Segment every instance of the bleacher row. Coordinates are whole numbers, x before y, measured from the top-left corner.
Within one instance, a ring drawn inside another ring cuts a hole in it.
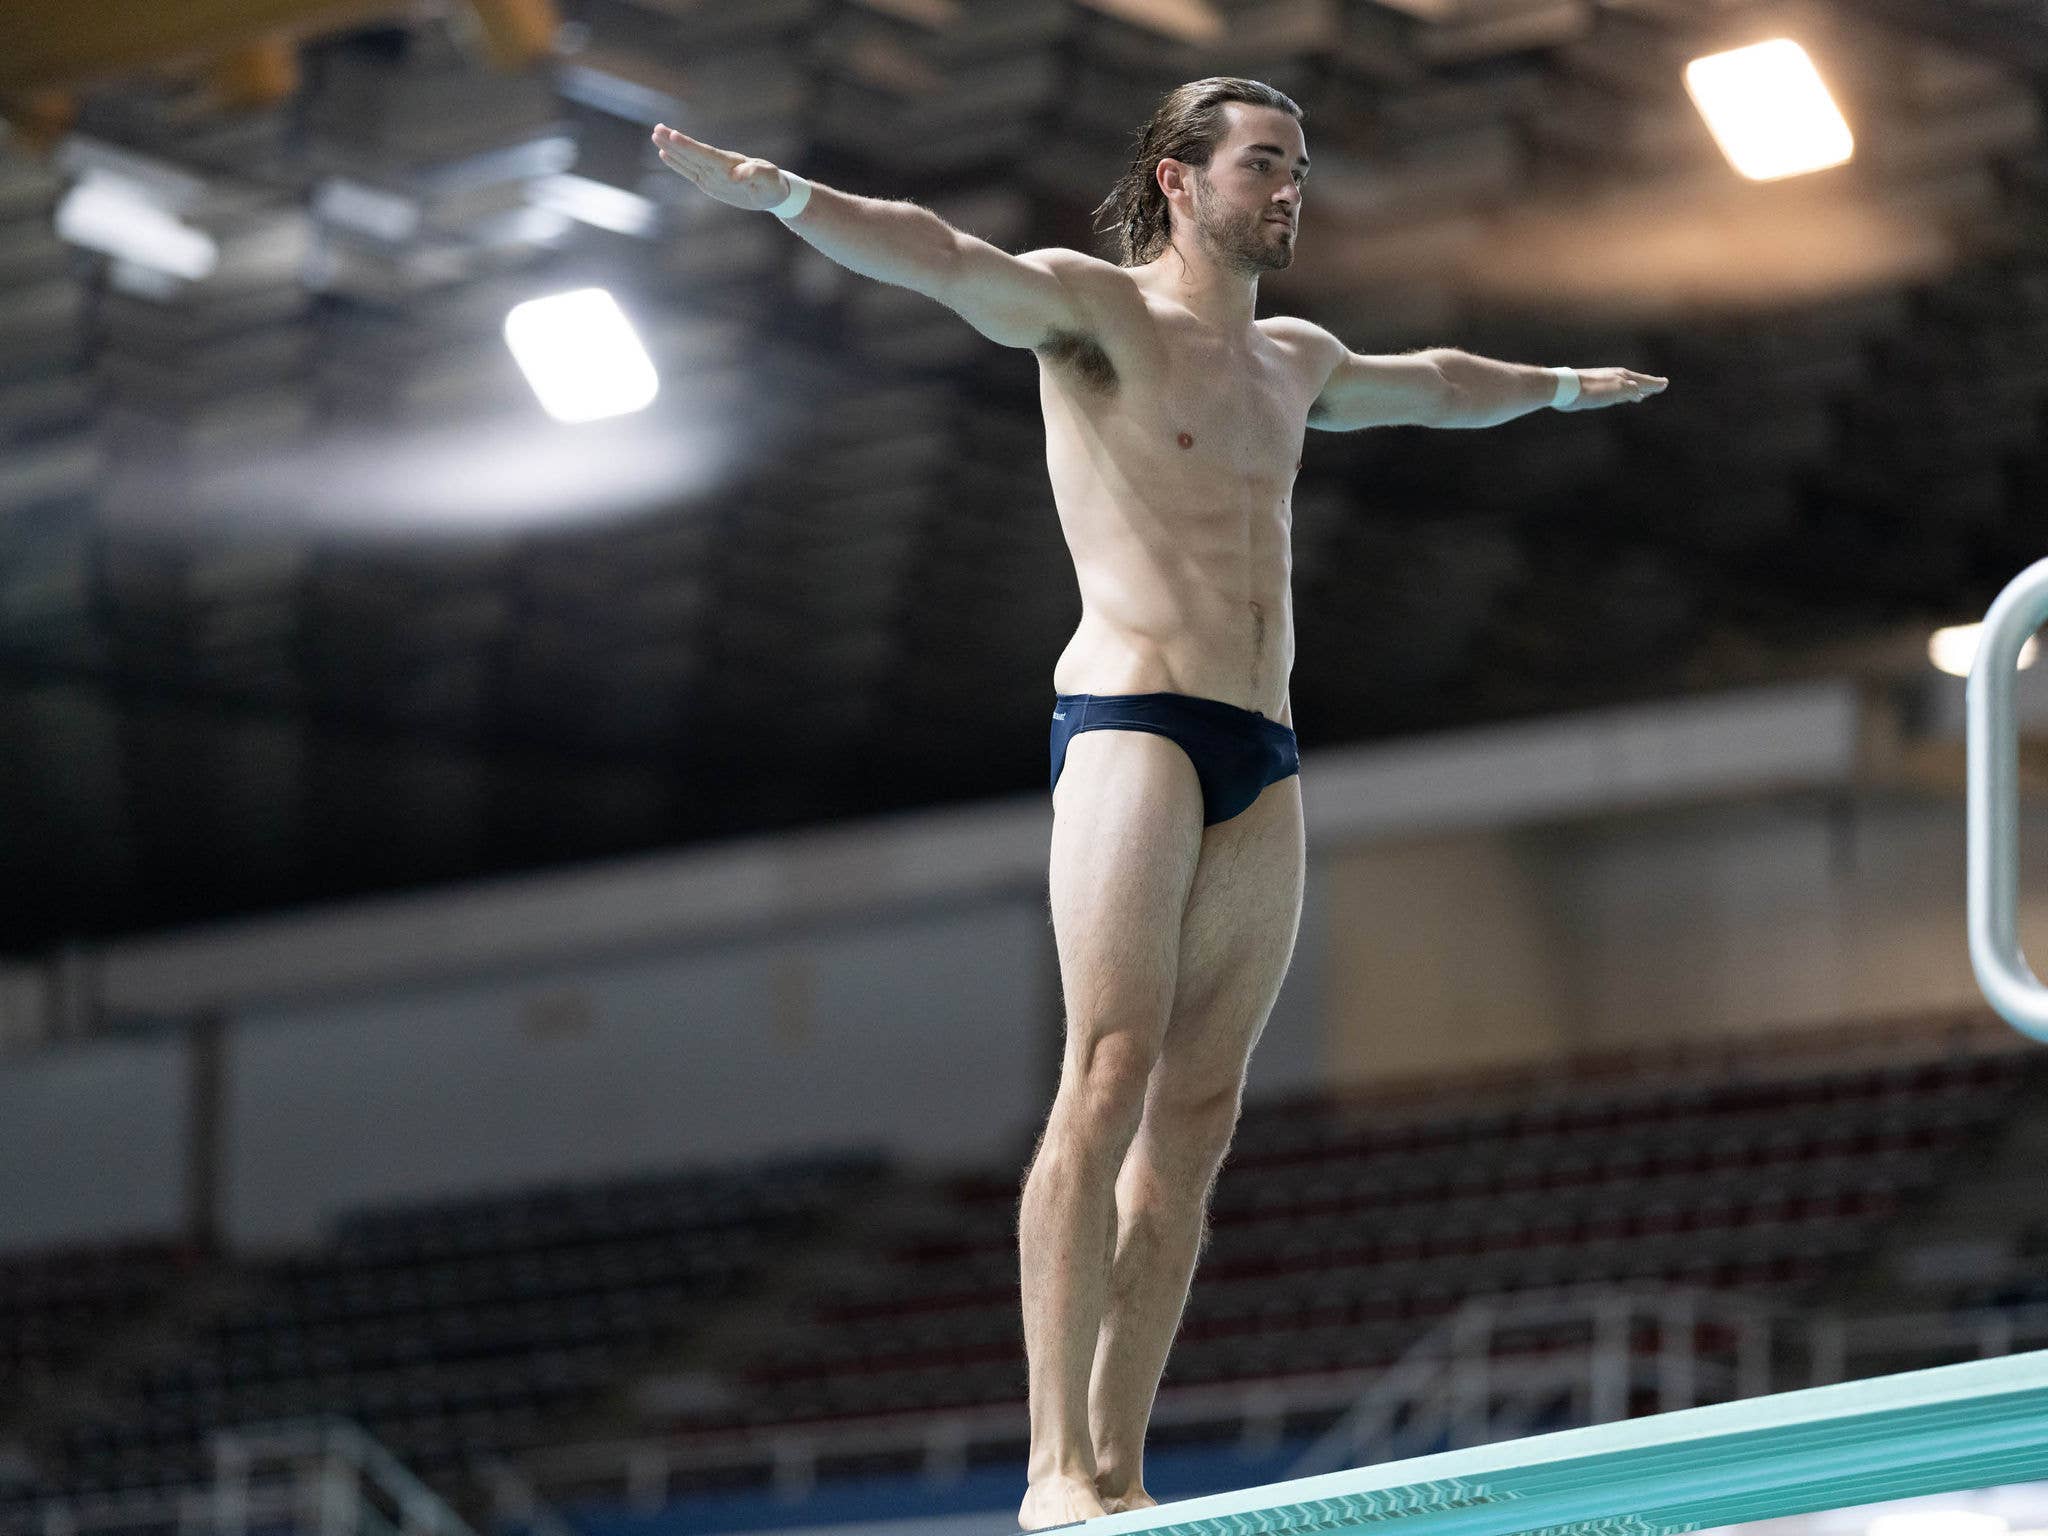
[[[576,1437],[597,1405],[640,1416],[629,1427],[682,1442],[756,1428],[1021,1402],[1025,1384],[1016,1288],[1016,1169],[948,1180],[915,1179],[866,1152],[356,1213],[315,1254],[236,1267],[222,1303],[183,1326],[173,1347],[95,1379],[99,1410],[13,1429],[28,1445],[40,1491],[90,1491],[186,1482],[204,1471],[210,1428],[328,1411],[356,1418],[430,1478]],[[1942,1034],[1906,1040],[1882,1060],[1845,1068],[1835,1056],[1758,1073],[1747,1059],[1615,1074],[1561,1074],[1484,1095],[1455,1086],[1399,1104],[1337,1095],[1248,1108],[1213,1202],[1213,1229],[1167,1376],[1168,1385],[1298,1378],[1391,1362],[1432,1321],[1474,1296],[1592,1281],[1674,1281],[1798,1300],[1876,1250],[1893,1218],[1936,1193],[1958,1157],[1983,1144],[2026,1098],[2033,1062],[2016,1037]],[[6,1358],[75,1362],[118,1315],[144,1316],[177,1286],[180,1260],[167,1248],[0,1263]],[[734,1317],[801,1253],[824,1278],[716,1349],[726,1390],[686,1407],[632,1409],[635,1381],[660,1373],[708,1317]],[[888,1220],[832,1221],[872,1200]]]
[[[211,1428],[330,1413],[357,1419],[405,1459],[430,1472],[546,1442],[549,1432],[629,1378],[638,1365],[689,1328],[696,1313],[755,1286],[825,1213],[879,1176],[881,1161],[865,1153],[358,1214],[343,1222],[332,1244],[314,1254],[244,1268],[233,1300],[189,1329],[174,1357],[129,1372],[113,1410],[31,1438],[46,1484],[75,1492],[190,1482],[207,1470]]]
[[[87,1355],[113,1322],[156,1306],[193,1262],[177,1244],[159,1242],[112,1244],[97,1248],[58,1250],[0,1262],[0,1382],[19,1384],[56,1377]]]
[[[2001,1279],[1960,1281],[1947,1286],[1941,1299],[1943,1304],[1958,1311],[1986,1308],[2015,1309],[2048,1305],[2048,1220],[2030,1222],[2014,1235],[2009,1273]]]
[[[1293,1103],[1285,1114],[1247,1112],[1212,1203],[1212,1231],[1165,1378],[1168,1385],[1298,1376],[1389,1364],[1424,1325],[1474,1296],[1592,1281],[1664,1281],[1792,1299],[1874,1244],[1882,1224],[1937,1182],[1949,1158],[2000,1122],[2027,1066],[2023,1052],[2009,1051],[1759,1084],[1696,1084],[1638,1093],[1615,1087],[1600,1098],[1386,1125],[1353,1123],[1342,1103]],[[744,1362],[734,1408],[671,1420],[664,1428],[699,1432],[1016,1400],[1024,1370],[1016,1297],[1013,1181],[968,1179],[925,1222],[877,1236],[873,1263],[815,1298],[808,1320]]]

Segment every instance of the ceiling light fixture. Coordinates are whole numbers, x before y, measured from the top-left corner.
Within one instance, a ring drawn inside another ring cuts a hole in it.
[[[1811,173],[1847,162],[1853,155],[1855,140],[1806,51],[1793,40],[1781,38],[1693,60],[1684,70],[1685,85],[1725,156],[1742,176],[1761,181]]]
[[[649,405],[658,393],[659,377],[636,331],[611,294],[603,288],[588,288],[524,302],[510,310],[503,325],[506,341],[544,409],[559,422],[586,422],[637,411]]]

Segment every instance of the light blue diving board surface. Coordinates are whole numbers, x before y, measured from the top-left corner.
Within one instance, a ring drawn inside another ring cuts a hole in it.
[[[1402,1536],[1656,1536],[1896,1499],[2048,1478],[2048,1350],[1637,1418],[1197,1498],[1055,1528],[1090,1536],[1255,1536],[1259,1533],[1371,1532]]]

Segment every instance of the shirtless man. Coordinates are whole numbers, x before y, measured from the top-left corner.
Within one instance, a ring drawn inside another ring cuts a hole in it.
[[[1307,320],[1254,317],[1259,275],[1291,264],[1309,163],[1297,105],[1268,85],[1218,77],[1171,91],[1141,135],[1129,172],[1104,206],[1122,240],[1120,265],[1061,248],[1009,255],[912,204],[850,196],[658,126],[652,135],[664,162],[719,202],[782,215],[796,235],[852,271],[930,295],[995,342],[1036,352],[1054,498],[1083,599],[1079,628],[1054,667],[1050,901],[1067,1018],[1061,1079],[1022,1194],[1019,1241],[1031,1443],[1019,1526],[1033,1530],[1154,1504],[1141,1479],[1144,1435],[1205,1232],[1208,1197],[1235,1128],[1249,1056],[1274,1003],[1296,939],[1304,876],[1303,821],[1291,707],[1290,499],[1307,426],[1339,431],[1391,424],[1481,428],[1548,406],[1577,411],[1644,399],[1667,381],[1619,368],[1580,370],[1516,366],[1450,350],[1363,356]]]

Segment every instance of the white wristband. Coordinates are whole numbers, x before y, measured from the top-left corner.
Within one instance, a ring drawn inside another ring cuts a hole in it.
[[[790,184],[790,191],[782,201],[767,211],[778,217],[786,220],[793,218],[805,208],[811,196],[811,183],[799,176],[786,170],[782,173]]]
[[[1553,408],[1561,408],[1575,402],[1581,391],[1581,380],[1576,369],[1568,367],[1554,367],[1549,370],[1558,377],[1558,384],[1551,404]]]

